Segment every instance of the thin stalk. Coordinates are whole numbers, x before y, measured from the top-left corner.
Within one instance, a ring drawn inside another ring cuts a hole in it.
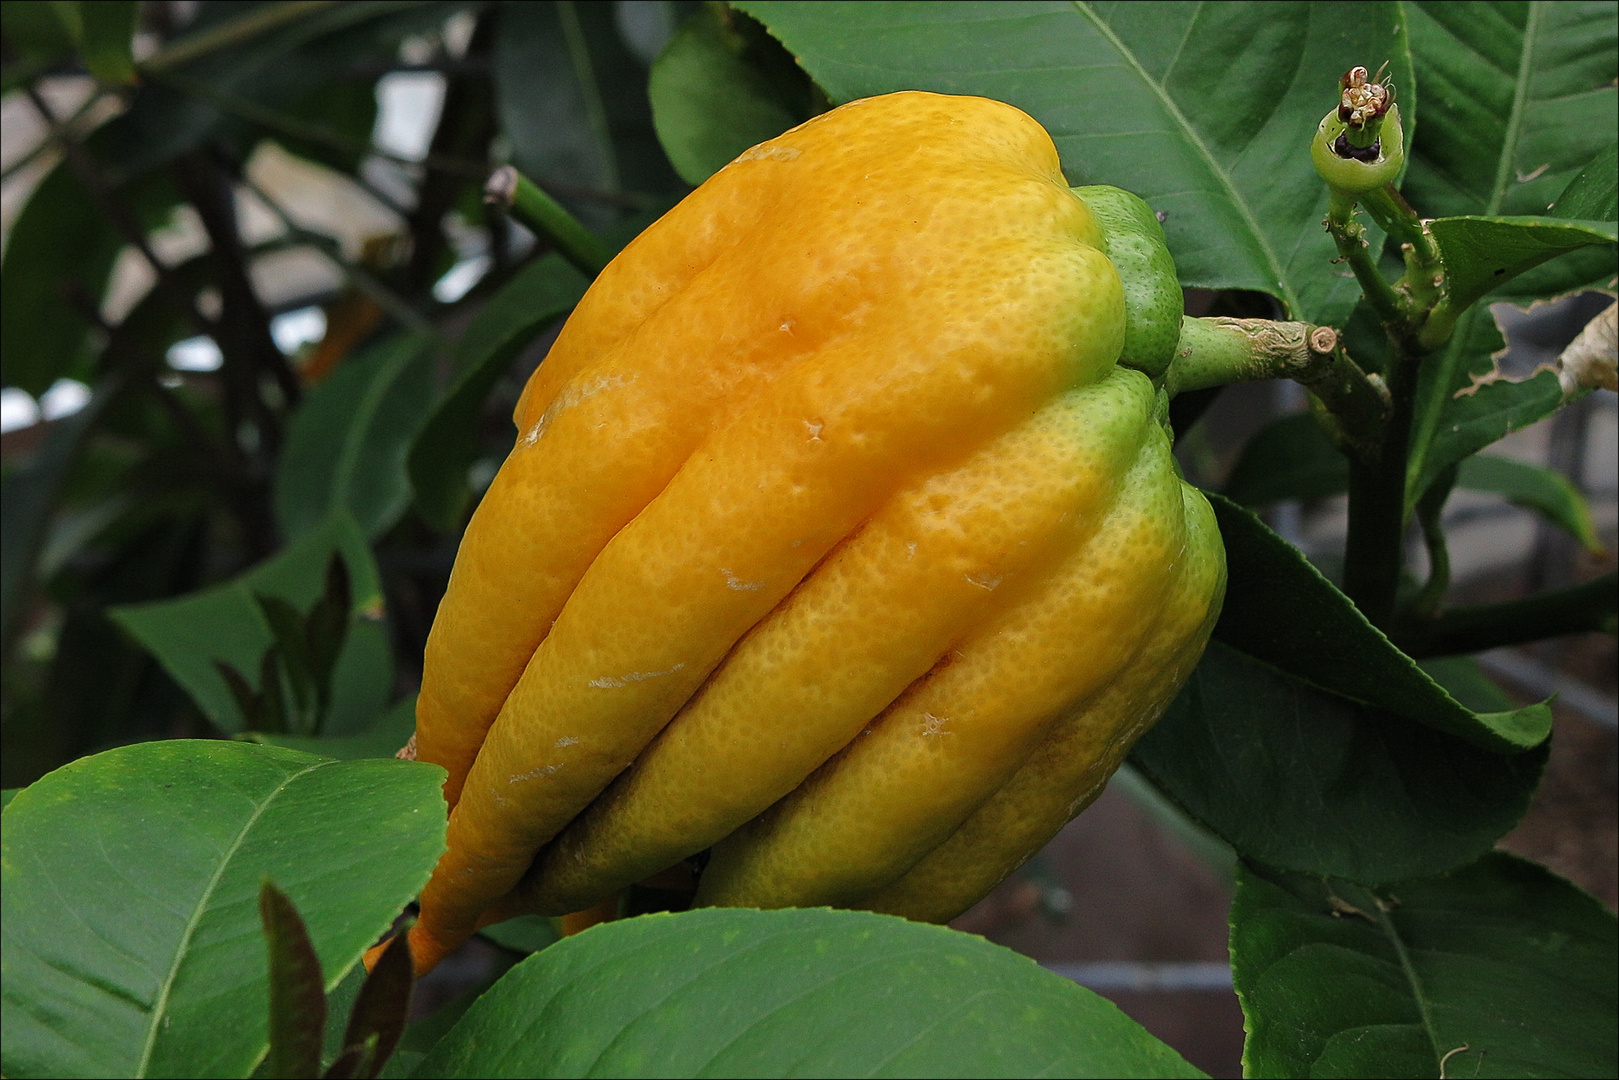
[[[485,191],[485,201],[508,208],[517,220],[544,238],[566,259],[587,276],[595,278],[613,258],[613,251],[556,201],[511,166],[504,166],[490,175]]]
[[[1418,621],[1402,627],[1396,637],[1397,644],[1415,658],[1463,654],[1536,641],[1555,636],[1585,632],[1614,633],[1619,622],[1619,572],[1612,571],[1585,583],[1514,600],[1449,610],[1432,619]]]
[[[1442,510],[1454,484],[1457,469],[1453,464],[1425,493],[1417,503],[1416,510],[1429,558],[1430,570],[1428,579],[1409,607],[1411,613],[1425,617],[1438,610],[1449,587],[1451,576],[1450,562],[1446,540],[1442,526]]]

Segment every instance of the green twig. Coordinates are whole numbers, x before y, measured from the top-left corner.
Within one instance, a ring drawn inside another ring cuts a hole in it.
[[[1419,658],[1470,653],[1580,632],[1615,633],[1619,606],[1619,572],[1611,571],[1595,579],[1578,585],[1515,600],[1450,610],[1430,619],[1412,621],[1401,626],[1394,639],[1409,655]]]
[[[1432,484],[1417,503],[1416,510],[1429,556],[1430,570],[1428,579],[1410,605],[1410,612],[1426,618],[1439,609],[1450,583],[1451,573],[1448,549],[1442,525],[1442,511],[1456,479],[1457,467],[1452,465]]]
[[[542,237],[579,270],[594,279],[614,257],[612,250],[587,229],[560,204],[511,166],[504,166],[490,175],[485,191],[486,201],[508,208],[516,219]]]
[[[1367,454],[1381,442],[1390,407],[1387,390],[1377,376],[1367,374],[1347,355],[1335,330],[1300,322],[1281,322],[1261,319],[1205,318],[1184,318],[1177,351],[1165,376],[1165,390],[1171,395],[1237,382],[1288,377],[1306,387],[1336,419],[1336,426],[1351,449]]]
[[[143,72],[151,72],[190,61],[212,52],[235,45],[286,24],[297,21],[337,4],[337,0],[286,0],[286,2],[265,5],[209,28],[183,37],[152,56],[140,65]]]

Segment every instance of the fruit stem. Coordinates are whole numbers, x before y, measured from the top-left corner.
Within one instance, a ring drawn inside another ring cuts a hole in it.
[[[591,278],[596,277],[614,256],[612,250],[594,235],[559,203],[509,164],[498,169],[490,176],[485,188],[485,201],[506,208],[514,218],[546,240],[570,263]]]

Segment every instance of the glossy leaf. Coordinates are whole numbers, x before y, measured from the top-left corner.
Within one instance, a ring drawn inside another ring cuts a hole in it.
[[[293,417],[275,477],[274,504],[279,525],[289,539],[299,538],[341,509],[353,517],[369,540],[377,538],[395,524],[410,502],[406,460],[413,439],[430,408],[432,397],[432,338],[422,334],[404,334],[387,340],[342,364],[310,393]]]
[[[1451,303],[1459,309],[1477,301],[1481,297],[1528,270],[1558,256],[1575,250],[1600,245],[1612,245],[1619,236],[1619,228],[1612,222],[1590,221],[1568,221],[1547,217],[1489,217],[1471,216],[1442,218],[1432,221],[1431,228],[1440,246],[1445,263]]]
[[[1552,217],[1612,222],[1619,218],[1619,143],[1612,143],[1602,151],[1573,179],[1547,211]]]
[[[686,20],[654,64],[648,87],[659,139],[682,180],[696,186],[752,146],[780,134],[808,117],[805,111],[797,110],[750,54],[749,43],[731,24],[733,16],[719,8],[706,6]]]
[[[393,681],[392,660],[384,627],[381,586],[365,538],[347,515],[341,512],[263,564],[222,585],[175,599],[110,609],[110,616],[152,653],[221,731],[235,733],[244,729],[245,719],[215,661],[229,665],[240,672],[258,672],[262,659],[274,636],[254,597],[256,593],[279,597],[306,611],[322,593],[328,560],[333,551],[340,551],[348,567],[353,599],[350,631],[333,676],[333,700],[324,730],[337,737],[363,731],[381,711]]]
[[[1549,469],[1506,458],[1488,455],[1476,455],[1460,462],[1457,478],[1458,487],[1498,494],[1516,504],[1536,511],[1562,528],[1593,552],[1602,551],[1585,495],[1564,476]]]
[[[823,909],[767,911],[711,909],[676,915],[655,915],[602,924],[525,959],[479,999],[413,1072],[424,1077],[731,1075],[778,1076],[1052,1075],[1195,1076],[1197,1071],[1105,1000],[997,945],[947,929],[866,913]]]
[[[1616,1058],[1615,920],[1598,901],[1539,866],[1503,853],[1491,853],[1478,863],[1442,877],[1410,881],[1375,891],[1348,883],[1244,869],[1232,908],[1233,977],[1248,1029],[1243,1075],[1257,1077],[1340,1076],[1556,1077],[1609,1075]]]
[[[583,295],[589,281],[558,255],[549,255],[524,268],[482,307],[456,346],[451,386],[437,400],[408,448],[408,470],[418,511],[436,528],[446,532],[455,528],[470,496],[466,473],[478,453],[477,423],[490,392],[518,354],[551,322],[570,311]]]
[[[1412,86],[1402,10],[1395,4],[1358,4],[1351,19],[1334,5],[1305,3],[1235,4],[1010,2],[882,4],[846,3],[792,4],[747,0],[737,5],[760,20],[782,41],[835,103],[905,88],[986,96],[1019,106],[1051,132],[1071,184],[1113,184],[1139,194],[1160,213],[1181,280],[1187,286],[1252,289],[1276,295],[1297,318],[1338,325],[1356,301],[1357,288],[1334,272],[1332,241],[1320,228],[1328,196],[1302,148],[1338,95],[1336,76],[1356,64],[1390,60],[1394,79],[1404,89]]]
[[[423,883],[443,846],[442,771],[424,764],[371,761],[340,763],[274,748],[224,741],[138,743],[76,761],[30,786],[6,808],[4,835],[4,1062],[7,1076],[247,1076],[267,1048],[267,954],[256,901],[264,877],[279,882],[305,920],[329,986],[335,985]]]
[[[1488,751],[1510,755],[1542,743],[1551,730],[1551,711],[1543,704],[1510,711],[1479,714],[1464,708],[1398,649],[1298,552],[1250,513],[1218,495],[1211,495],[1226,548],[1229,579],[1224,607],[1214,632],[1215,639],[1326,691],[1436,729]]]
[[[1136,744],[1129,761],[1188,814],[1249,859],[1301,872],[1375,883],[1441,872],[1476,860],[1515,825],[1527,809],[1546,757],[1546,747],[1511,756],[1487,751],[1391,711],[1333,695],[1215,641],[1164,718]]]

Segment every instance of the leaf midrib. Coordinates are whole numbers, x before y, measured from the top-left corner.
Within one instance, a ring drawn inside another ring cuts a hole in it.
[[[1196,130],[1164,88],[1146,72],[1135,56],[1083,0],[1073,0],[1073,7],[1087,18],[1116,50],[1140,81],[1148,87],[1220,184],[1259,247],[1264,258],[1270,278],[1282,292],[1282,298],[1290,314],[1299,310],[1298,299],[1288,284],[1272,245],[1225,169],[1219,164]]]
[[[178,972],[188,952],[187,947],[199,924],[222,877],[251,830],[272,803],[293,781],[332,762],[318,761],[282,778],[281,782],[268,792],[239,830],[199,898],[188,919],[176,948],[173,962],[161,985],[151,1013],[147,1036],[139,1062],[134,1072],[137,1077],[145,1077]]]
[[[1505,195],[1507,177],[1512,173],[1527,95],[1530,63],[1535,49],[1541,6],[1540,0],[1532,0],[1529,6],[1520,55],[1513,101],[1490,199],[1487,209],[1487,215],[1498,215]]]

